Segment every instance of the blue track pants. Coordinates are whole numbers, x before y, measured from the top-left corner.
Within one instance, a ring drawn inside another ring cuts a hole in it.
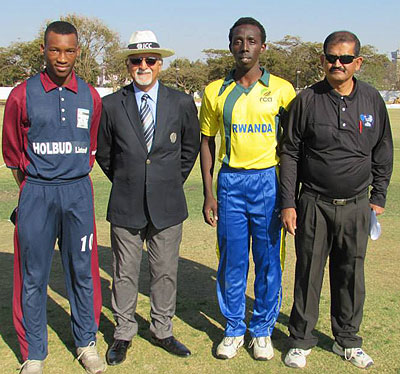
[[[234,169],[223,166],[219,172],[217,193],[218,201],[218,224],[217,231],[220,256],[217,278],[217,294],[221,311],[227,321],[225,332],[225,336],[241,336],[246,332],[245,316],[246,300],[245,294],[248,274],[250,242],[252,243],[252,250],[256,273],[254,287],[255,298],[252,318],[250,322],[249,330],[252,337],[271,336],[279,313],[281,302],[281,281],[282,277],[281,256],[283,250],[281,222],[279,217],[280,209],[277,195],[278,191],[278,182],[275,167],[259,170],[252,170]]]

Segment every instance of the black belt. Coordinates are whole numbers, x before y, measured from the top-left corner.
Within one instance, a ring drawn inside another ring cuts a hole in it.
[[[319,200],[330,203],[330,204],[338,206],[343,206],[353,202],[357,200],[361,200],[365,198],[367,198],[367,191],[364,192],[356,196],[349,198],[342,199],[338,199],[322,195],[306,187],[302,187],[302,192],[306,193],[315,197]]]

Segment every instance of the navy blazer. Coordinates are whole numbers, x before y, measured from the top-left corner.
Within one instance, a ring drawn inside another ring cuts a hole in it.
[[[107,212],[107,221],[119,226],[139,229],[145,227],[149,221],[159,230],[179,223],[186,219],[188,215],[183,185],[195,163],[200,148],[200,132],[197,109],[191,96],[165,86],[160,83],[157,102],[156,125],[152,148],[148,154],[132,83],[118,91],[103,98],[103,105],[98,137],[98,143],[96,159],[103,171],[112,183],[112,187]]]

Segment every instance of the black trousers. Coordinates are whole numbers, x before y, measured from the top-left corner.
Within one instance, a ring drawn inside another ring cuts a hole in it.
[[[329,256],[330,287],[331,297],[331,327],[335,339],[342,347],[349,348],[361,347],[362,343],[361,337],[357,336],[362,319],[365,296],[364,263],[368,238],[370,215],[370,210],[367,193],[360,195],[344,205],[338,205],[311,191],[303,191],[300,197],[297,212],[297,227],[295,241],[297,261],[296,266],[294,294],[294,302],[289,320],[290,346],[294,348],[310,349],[317,344],[317,337],[312,334],[318,319],[319,311],[319,303],[326,261]]]

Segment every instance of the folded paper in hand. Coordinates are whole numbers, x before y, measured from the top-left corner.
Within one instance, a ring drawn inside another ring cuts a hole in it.
[[[381,228],[380,224],[377,219],[376,214],[377,213],[373,210],[371,210],[371,218],[370,222],[369,235],[371,239],[372,240],[376,240],[380,237],[381,233]]]

